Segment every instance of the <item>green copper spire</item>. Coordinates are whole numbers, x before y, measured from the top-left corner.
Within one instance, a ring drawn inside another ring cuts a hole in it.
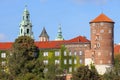
[[[22,18],[23,16],[21,23],[20,22],[20,27],[19,36],[31,36],[29,37],[33,38],[32,25],[32,23],[30,21],[30,15],[28,9],[27,11],[27,7],[26,5],[23,13],[23,14]]]
[[[63,35],[62,37],[61,25],[60,23],[59,26],[57,36],[55,40],[64,40]]]

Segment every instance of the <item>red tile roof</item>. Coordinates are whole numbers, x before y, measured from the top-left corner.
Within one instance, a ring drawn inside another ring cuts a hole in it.
[[[102,12],[101,14],[90,22],[90,23],[97,22],[110,22],[114,23],[115,22],[104,14]]]
[[[114,53],[115,55],[120,54],[120,45],[114,45]]]
[[[60,48],[62,44],[75,43],[79,43],[77,42],[81,43],[80,42],[82,43],[87,42],[91,42],[89,40],[82,36],[78,36],[78,37],[68,40],[56,41],[50,41],[42,42],[36,41],[35,44],[39,49],[51,49],[56,48],[54,49],[59,48]],[[8,42],[2,43],[1,41],[0,46],[0,50],[4,50],[12,48],[12,46],[13,42]]]
[[[12,46],[13,42],[0,42],[0,50],[7,50],[11,48],[12,48]]]
[[[36,46],[38,46],[39,49],[43,49],[52,48],[60,48],[62,44],[76,43],[80,42],[78,43],[83,42],[81,43],[87,42],[91,42],[89,40],[82,36],[78,36],[78,37],[68,40],[57,41],[53,41],[39,42],[35,42]]]

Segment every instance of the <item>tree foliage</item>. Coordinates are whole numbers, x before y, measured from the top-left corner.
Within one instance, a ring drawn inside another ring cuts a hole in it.
[[[99,75],[96,70],[95,67],[92,66],[92,68],[90,70],[88,66],[85,66],[83,65],[79,67],[76,71],[76,72],[73,73],[73,80],[101,80]]]
[[[108,71],[102,76],[104,76],[104,80],[120,80],[120,54],[117,55],[116,54],[114,59],[115,63],[114,66],[110,69],[106,70]]]
[[[13,47],[10,54],[12,54],[9,57],[8,62],[9,74],[10,72],[10,77],[12,77],[12,79],[19,80],[40,80],[40,78],[44,78],[44,73],[43,75],[44,67],[44,66],[42,62],[40,61],[39,60],[37,57],[38,50],[36,46],[34,44],[34,40],[27,36],[22,36],[18,38],[17,38],[14,43],[13,46]]]
[[[63,71],[59,65],[53,65],[55,64],[51,65],[52,64],[48,65],[47,69],[49,70],[46,72],[45,73],[45,80],[64,80],[63,77],[64,79],[63,75]]]

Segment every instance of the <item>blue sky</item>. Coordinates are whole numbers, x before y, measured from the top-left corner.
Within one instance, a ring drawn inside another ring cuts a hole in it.
[[[119,37],[120,31],[120,0],[0,0],[0,42],[8,42],[13,41],[18,37],[19,31],[19,25],[22,19],[23,10],[24,10],[26,4],[30,14],[30,18],[32,22],[33,26],[33,30],[35,39],[37,42],[39,38],[38,37],[40,34],[44,26],[45,26],[49,36],[50,36],[50,40],[54,40],[57,34],[58,26],[60,23],[62,26],[63,37],[67,40],[68,39],[70,39],[80,35],[85,36],[89,39],[90,39],[90,29],[89,22],[96,17],[102,12],[108,16],[115,22],[114,35],[115,43],[119,43],[120,41],[120,35]]]

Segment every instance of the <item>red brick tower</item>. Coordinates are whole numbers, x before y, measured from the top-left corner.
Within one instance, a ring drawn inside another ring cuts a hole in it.
[[[106,68],[112,67],[114,60],[113,58],[114,54],[113,56],[114,50],[114,44],[113,46],[114,42],[114,22],[104,14],[103,13],[101,14],[93,20],[90,22],[91,32],[91,43],[92,57],[93,63],[94,63],[96,68],[100,74],[104,74],[106,72]]]

